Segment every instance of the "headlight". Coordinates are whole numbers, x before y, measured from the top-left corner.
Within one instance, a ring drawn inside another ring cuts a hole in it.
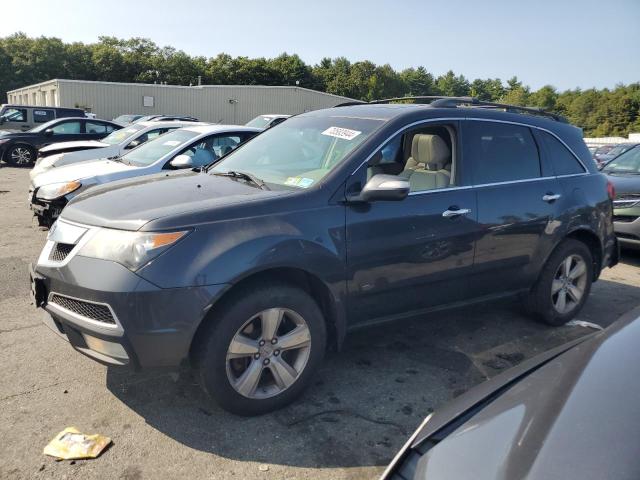
[[[39,187],[36,193],[36,198],[47,200],[53,200],[57,199],[74,191],[81,187],[81,183],[76,180],[71,182],[57,183],[46,185]]]
[[[110,229],[100,229],[83,247],[77,255],[113,261],[121,264],[134,271],[145,265],[171,246],[188,233],[187,231],[154,233],[150,232],[134,232]]]

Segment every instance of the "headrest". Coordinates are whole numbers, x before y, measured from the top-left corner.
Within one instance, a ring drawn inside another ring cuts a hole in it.
[[[451,153],[449,148],[441,137],[433,134],[417,134],[413,136],[411,154],[412,158],[419,164],[424,164],[428,170],[439,170],[444,168],[451,160]]]

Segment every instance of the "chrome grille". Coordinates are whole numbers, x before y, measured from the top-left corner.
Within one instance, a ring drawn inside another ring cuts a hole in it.
[[[49,256],[49,260],[52,261],[60,262],[64,261],[71,251],[76,245],[64,243],[56,243],[51,251]]]
[[[48,303],[55,304],[80,316],[96,321],[115,325],[116,323],[110,310],[106,305],[93,303],[64,296],[53,293]]]

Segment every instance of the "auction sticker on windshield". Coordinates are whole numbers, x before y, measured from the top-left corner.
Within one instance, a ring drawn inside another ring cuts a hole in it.
[[[167,141],[162,145],[169,146],[176,146],[180,144],[181,143],[180,141],[170,140],[171,141]]]
[[[334,126],[335,127],[330,127],[321,133],[325,135],[334,137],[348,140],[352,140],[356,137],[362,133],[362,132]]]

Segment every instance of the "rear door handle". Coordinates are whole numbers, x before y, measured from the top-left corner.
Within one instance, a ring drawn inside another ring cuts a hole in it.
[[[442,213],[442,216],[446,218],[456,217],[461,215],[465,215],[471,213],[470,209],[448,209]]]
[[[562,196],[559,194],[547,194],[542,197],[542,199],[543,201],[548,202],[552,202],[559,199]]]

